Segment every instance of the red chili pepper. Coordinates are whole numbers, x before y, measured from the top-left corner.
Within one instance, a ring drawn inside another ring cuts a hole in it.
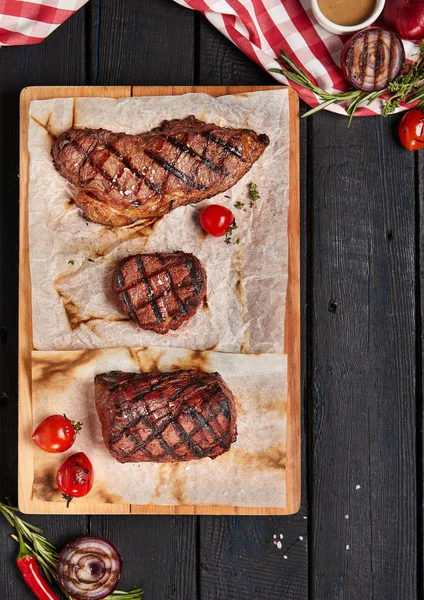
[[[47,582],[42,575],[40,571],[34,555],[29,551],[22,538],[22,534],[18,531],[19,541],[20,546],[19,553],[16,560],[17,565],[22,574],[24,580],[27,585],[39,600],[59,600],[58,596],[51,590]]]

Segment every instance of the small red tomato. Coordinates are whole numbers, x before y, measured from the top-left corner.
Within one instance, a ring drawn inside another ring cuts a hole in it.
[[[234,220],[234,214],[227,208],[217,204],[212,204],[204,208],[200,216],[200,221],[201,225],[206,232],[213,236],[219,237],[224,235],[232,224]]]
[[[82,423],[78,422],[76,423],[70,420],[64,415],[53,415],[48,417],[38,425],[33,434],[32,438],[35,443],[43,450],[50,453],[54,453],[63,452],[69,449],[73,445],[77,433],[82,429]]]
[[[63,498],[67,500],[67,507],[74,497],[82,497],[88,494],[92,488],[93,484],[94,474],[93,466],[87,456],[84,453],[80,452],[69,456],[60,467],[57,473],[56,480],[57,486],[62,492]]]
[[[402,145],[409,150],[418,150],[424,147],[424,111],[417,109],[412,109],[404,114],[399,124],[399,135]]]

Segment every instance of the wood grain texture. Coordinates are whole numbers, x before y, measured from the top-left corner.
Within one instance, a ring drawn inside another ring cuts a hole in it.
[[[185,9],[170,0],[139,1],[91,0],[90,5],[91,14],[90,29],[92,36],[90,56],[90,70],[91,82],[95,84],[136,85],[183,85],[193,82],[194,64],[194,12]]]
[[[269,89],[265,87],[237,86],[161,87],[162,86],[131,87],[64,87],[26,88],[21,95],[20,240],[20,275],[19,282],[20,298],[19,331],[19,506],[23,512],[94,514],[142,513],[147,514],[238,514],[255,515],[290,514],[298,511],[300,503],[300,224],[299,201],[299,165],[298,98],[294,90],[288,89],[290,129],[290,198],[288,222],[289,252],[288,287],[285,326],[285,351],[288,355],[289,374],[287,407],[286,482],[286,506],[282,508],[273,508],[221,506],[179,506],[159,507],[155,505],[101,504],[90,503],[90,498],[80,500],[67,507],[65,503],[36,501],[32,499],[33,463],[33,447],[31,441],[32,419],[31,384],[32,319],[31,310],[31,278],[29,262],[28,229],[28,183],[29,163],[28,140],[28,114],[31,101],[36,99],[60,97],[121,97],[151,95],[178,95],[189,91],[206,93],[217,96]]]
[[[313,164],[309,184],[313,222],[311,286],[313,290],[311,399],[313,404],[312,457],[312,598],[404,599],[413,600],[417,597],[416,418],[415,376],[416,362],[415,267],[415,213],[414,158],[394,140],[396,119],[355,119],[347,132],[346,121],[328,113],[313,118],[310,141]]]
[[[203,15],[196,13],[196,52],[195,59],[196,63],[195,80],[196,84],[207,85],[275,85],[275,79],[260,66],[249,60],[235,45],[216,30]]]
[[[139,515],[130,517],[117,516],[112,519],[107,516],[93,516],[90,520],[90,530],[92,534],[104,536],[115,544],[122,554],[124,565],[123,577],[120,583],[120,589],[131,589],[142,586],[146,600],[198,600],[197,581],[197,570],[196,517],[164,515],[153,517]]]
[[[200,533],[200,598],[208,600],[303,600],[307,598],[308,571],[307,550],[308,546],[307,521],[302,514],[289,517],[270,517],[264,518],[224,517],[220,518],[206,517],[201,518]]]

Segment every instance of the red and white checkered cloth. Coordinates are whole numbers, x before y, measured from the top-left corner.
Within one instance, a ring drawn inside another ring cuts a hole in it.
[[[0,0],[0,46],[25,45],[40,43],[51,33],[89,0]]]
[[[214,26],[244,52],[247,56],[267,70],[281,66],[276,59],[281,49],[308,74],[314,79],[319,87],[329,92],[345,92],[349,88],[340,68],[340,52],[348,37],[336,35],[328,32],[317,23],[312,13],[310,0],[174,0],[183,6],[201,11]],[[311,107],[317,106],[319,101],[315,94],[287,80],[283,75],[271,73],[279,82],[290,85],[296,89],[303,100]],[[358,110],[355,114],[359,116],[377,115],[381,113],[382,101],[378,99],[368,106]],[[411,42],[404,40],[405,51],[409,59],[417,50],[417,46]],[[338,105],[331,105],[326,109],[345,115],[347,110]]]

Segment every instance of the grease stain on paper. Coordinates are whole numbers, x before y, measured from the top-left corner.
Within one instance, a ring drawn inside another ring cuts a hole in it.
[[[57,501],[61,499],[61,493],[56,484],[56,469],[53,467],[48,467],[35,474],[33,483],[32,492],[33,498],[46,501]]]
[[[136,349],[128,346],[127,350],[132,360],[138,364],[139,370],[140,373],[159,372],[163,370],[160,367],[160,363],[165,351],[161,351],[153,352],[153,350],[145,348]]]
[[[53,353],[46,359],[41,358],[37,355],[33,356],[33,383],[42,382],[43,386],[53,385],[55,387],[59,386],[57,379],[63,379],[63,383],[65,390],[69,383],[69,378],[72,372],[90,363],[102,351],[99,349],[89,349],[81,351],[74,351],[70,354],[63,352]],[[38,397],[34,394],[33,401]]]
[[[171,370],[183,369],[188,370],[192,369],[205,372],[210,372],[210,360],[207,352],[198,350],[191,350],[186,357],[182,357],[176,362],[171,365]]]
[[[251,453],[238,448],[234,450],[237,454],[238,458],[238,462],[248,464],[251,469],[254,470],[262,468],[277,470],[285,470],[285,460],[286,458],[285,453],[280,446],[275,446],[267,449],[267,452],[261,452]]]

